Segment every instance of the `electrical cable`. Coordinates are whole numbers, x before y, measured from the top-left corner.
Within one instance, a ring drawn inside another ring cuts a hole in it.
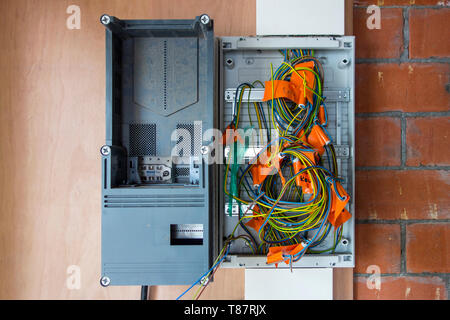
[[[148,300],[148,298],[149,286],[145,285],[143,286],[141,286],[141,300]]]

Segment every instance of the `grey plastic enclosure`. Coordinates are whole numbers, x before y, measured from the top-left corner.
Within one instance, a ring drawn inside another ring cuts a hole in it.
[[[100,21],[106,28],[106,144],[102,149],[102,285],[149,285],[192,284],[209,269],[217,250],[217,214],[217,167],[207,164],[202,155],[202,146],[211,142],[202,140],[204,129],[218,127],[216,102],[217,75],[216,68],[217,42],[214,38],[212,20],[204,21],[199,17],[193,20],[121,20],[104,14]]]
[[[324,70],[324,94],[328,116],[328,123],[327,130],[330,134],[336,150],[337,160],[340,177],[343,181],[343,186],[350,194],[351,200],[347,206],[353,217],[344,224],[342,241],[338,244],[335,254],[306,254],[297,262],[293,263],[292,268],[305,267],[354,267],[354,252],[355,248],[354,223],[355,210],[354,201],[354,104],[355,41],[353,37],[327,37],[224,37],[220,39],[222,52],[220,57],[221,79],[221,123],[223,129],[231,122],[233,113],[236,89],[242,82],[253,83],[256,79],[262,82],[270,80],[270,64],[275,71],[283,61],[283,57],[280,53],[279,49],[314,49],[315,55],[322,63]],[[274,268],[274,265],[267,265],[265,256],[252,255],[249,247],[242,241],[234,241],[231,247],[229,255],[223,264],[224,267],[265,268]],[[242,101],[244,105],[240,114],[240,127],[247,128],[251,126],[246,103],[262,100],[264,89],[257,88],[244,92]],[[238,221],[237,213],[233,215],[234,207],[231,214],[228,210],[228,197],[221,197],[220,212],[224,219],[220,229],[225,237],[230,234]],[[250,158],[256,155],[263,146],[256,143],[247,150],[246,155]],[[329,247],[333,240],[331,235],[317,249]],[[255,122],[256,116],[254,108],[250,108],[250,116]],[[291,268],[288,264],[280,263],[278,268]],[[223,186],[223,167],[219,186]],[[236,236],[245,232],[239,227]],[[263,108],[267,111],[267,103]]]

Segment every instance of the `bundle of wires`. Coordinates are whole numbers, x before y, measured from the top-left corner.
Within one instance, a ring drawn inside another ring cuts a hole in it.
[[[299,260],[306,252],[316,254],[334,252],[342,237],[342,226],[335,227],[332,247],[324,248],[320,246],[329,235],[333,227],[328,218],[332,209],[332,189],[341,198],[337,190],[338,170],[335,151],[332,142],[322,147],[327,156],[327,163],[323,163],[322,157],[312,158],[308,154],[317,155],[317,151],[307,140],[315,125],[324,130],[327,123],[323,86],[324,74],[320,61],[314,57],[314,50],[280,50],[284,60],[276,71],[271,70],[272,99],[267,102],[267,111],[263,107],[263,103],[250,101],[250,92],[258,84],[264,86],[261,81],[240,84],[236,89],[235,104],[232,119],[227,129],[239,129],[242,106],[245,102],[244,93],[248,93],[247,108],[250,125],[254,126],[250,108],[254,108],[257,126],[260,130],[260,139],[267,138],[267,144],[247,165],[240,165],[237,160],[239,151],[246,148],[246,142],[241,142],[236,139],[227,143],[231,145],[225,170],[224,189],[230,204],[236,203],[239,208],[239,219],[233,231],[224,243],[223,247],[212,267],[189,288],[179,296],[177,300],[193,288],[196,284],[200,284],[193,298],[198,300],[210,282],[201,280],[212,278],[228,254],[232,243],[239,240],[244,241],[254,254],[266,254],[272,248],[301,245],[301,249],[293,253],[282,255],[283,261],[292,263]],[[275,80],[289,81],[294,74],[303,80],[305,96],[307,91],[312,93],[312,99],[307,99],[304,104],[298,104],[288,99],[274,97],[273,84]],[[260,161],[264,153],[269,159],[262,163],[268,168],[276,168],[277,174],[267,175],[259,185],[251,184],[254,178],[252,170]],[[256,219],[259,221],[254,233],[248,229],[246,222]],[[308,74],[313,76],[313,85],[304,81]],[[325,121],[318,116],[323,105]],[[304,67],[306,62],[313,62],[313,68]],[[305,184],[299,184],[299,179],[309,183],[307,191]],[[245,234],[235,235],[239,226]],[[271,135],[272,127],[278,133],[276,138]],[[242,205],[248,208],[244,211]],[[262,132],[266,132],[264,138]]]
[[[237,106],[234,111],[233,118],[228,128],[238,128],[239,124],[242,102],[243,104],[243,96],[247,89],[248,91],[248,98],[250,95],[252,88],[255,88],[255,84],[259,84],[264,86],[261,81],[257,80],[251,84],[247,83],[243,83],[239,85],[236,89],[235,98],[235,105]],[[257,119],[257,123],[259,128],[260,128],[260,132],[266,131],[267,141],[270,141],[271,136],[270,135],[271,132],[270,121],[268,122],[266,118],[262,102],[250,102],[249,97],[247,103],[249,120],[251,126],[253,126],[253,120],[251,116],[250,106],[253,105]],[[260,137],[262,141],[264,137]]]
[[[323,69],[319,60],[312,56],[303,56],[299,57],[295,56],[292,60],[283,62],[279,68],[274,73],[271,67],[272,80],[289,80],[294,73],[302,79],[305,79],[307,73],[312,73],[315,79],[314,83],[315,87],[311,88],[305,83],[305,91],[311,91],[313,94],[313,102],[307,101],[306,105],[298,105],[287,99],[283,98],[273,98],[267,102],[271,111],[273,124],[280,136],[287,136],[296,139],[295,135],[303,129],[305,134],[311,128],[318,116],[320,106],[324,100],[322,96],[323,80]],[[314,69],[298,66],[311,61],[314,62]]]

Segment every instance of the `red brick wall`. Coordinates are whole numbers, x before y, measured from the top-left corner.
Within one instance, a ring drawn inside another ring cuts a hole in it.
[[[368,0],[355,2],[354,13],[354,31],[356,38],[356,149],[356,263],[354,282],[354,299],[450,299],[450,293],[450,66],[450,1],[426,0]],[[366,12],[368,5],[379,5],[381,9],[381,29],[369,30],[365,24],[370,14]],[[379,283],[373,271],[378,269],[381,273]]]

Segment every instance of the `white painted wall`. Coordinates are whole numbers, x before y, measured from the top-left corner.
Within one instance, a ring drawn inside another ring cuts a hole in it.
[[[315,269],[309,268],[301,269],[293,269],[291,274],[291,269],[245,269],[245,300],[257,300],[261,299],[274,300],[333,300],[333,268],[319,268]]]
[[[257,24],[257,35],[344,35],[345,29],[345,0],[257,0],[256,4]]]

